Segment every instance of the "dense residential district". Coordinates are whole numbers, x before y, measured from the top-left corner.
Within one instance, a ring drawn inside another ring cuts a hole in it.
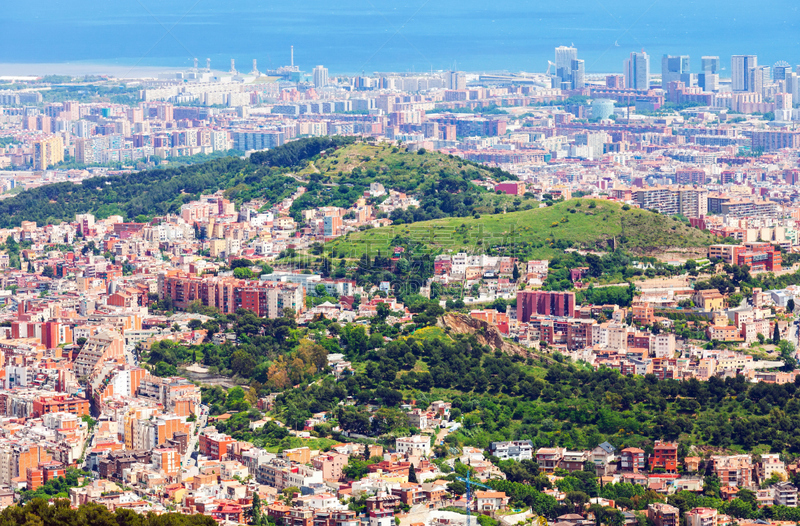
[[[545,75],[402,74],[330,78],[321,65],[308,75],[293,64],[266,74],[194,70],[147,79],[14,78],[0,90],[0,305],[0,505],[66,499],[73,508],[93,502],[109,509],[207,516],[221,523],[296,526],[414,526],[548,524],[552,526],[712,526],[798,523],[800,385],[796,305],[800,298],[798,75],[790,66],[759,67],[755,56],[733,57],[730,79],[719,79],[719,58],[703,56],[701,73],[689,73],[689,57],[663,57],[661,76],[649,74],[650,57],[633,52],[624,75],[588,76],[575,48],[557,48],[555,70]]]

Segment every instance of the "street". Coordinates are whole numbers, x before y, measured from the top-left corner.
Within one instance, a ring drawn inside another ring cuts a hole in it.
[[[199,473],[197,465],[197,458],[192,456],[195,451],[196,446],[199,440],[199,435],[207,424],[208,418],[208,407],[204,405],[200,405],[200,415],[195,423],[195,427],[196,433],[191,433],[185,454],[183,456],[182,463],[183,472],[184,476],[193,476]]]

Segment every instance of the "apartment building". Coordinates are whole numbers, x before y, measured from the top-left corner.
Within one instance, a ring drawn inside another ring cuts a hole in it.
[[[753,466],[751,457],[748,455],[735,455],[729,456],[715,455],[711,457],[713,471],[719,477],[721,486],[740,487],[750,487],[753,483]]]
[[[622,471],[627,471],[637,473],[644,471],[646,468],[646,461],[645,452],[638,448],[630,447],[622,450],[620,454],[620,467]]]
[[[305,310],[305,288],[301,285],[293,283],[282,283],[263,281],[249,281],[232,278],[199,277],[175,271],[159,275],[158,282],[159,298],[170,297],[178,308],[186,309],[192,302],[198,301],[204,305],[217,308],[223,313],[230,314],[241,308],[250,310],[258,316],[272,319],[282,317],[284,309],[294,309],[298,314]]]
[[[711,508],[694,508],[686,513],[685,518],[686,526],[717,526],[718,522],[718,510]]]
[[[44,170],[64,160],[64,146],[63,139],[58,135],[34,142],[33,147],[33,166],[34,170]]]
[[[680,526],[680,513],[678,508],[665,503],[654,503],[648,505],[647,514],[648,519],[656,526]]]
[[[780,505],[790,507],[798,507],[798,489],[792,484],[788,482],[781,482],[772,486],[775,505]]]
[[[563,458],[567,448],[557,448],[540,448],[536,453],[536,460],[541,470],[548,473],[552,473],[556,469],[560,467]]]
[[[404,455],[408,454],[416,456],[430,456],[431,450],[431,440],[428,436],[417,435],[409,437],[400,437],[396,439],[396,451],[400,454]]]
[[[575,294],[571,292],[526,291],[519,291],[517,294],[517,304],[518,320],[521,322],[528,322],[533,314],[546,315],[564,317],[574,317],[575,311]]]
[[[199,437],[199,451],[201,455],[206,456],[213,459],[220,460],[226,457],[229,447],[236,441],[231,437],[219,432],[213,427],[208,427],[203,430]]]
[[[81,376],[88,377],[105,362],[112,361],[124,363],[124,341],[121,336],[115,334],[110,332],[104,332],[90,337],[85,343],[75,361],[73,368],[76,376]]]
[[[641,208],[649,210],[654,210],[666,215],[677,215],[680,211],[680,192],[664,186],[645,188],[633,190],[633,199]]]
[[[677,444],[658,440],[655,443],[653,453],[650,457],[650,469],[653,470],[658,468],[662,468],[668,473],[676,473],[678,466],[678,449]]]
[[[533,449],[531,440],[524,440],[520,441],[496,442],[491,442],[489,449],[490,454],[497,457],[502,460],[506,460],[510,459],[518,461],[529,459],[533,459]]]
[[[769,479],[774,475],[778,475],[784,480],[788,478],[788,476],[785,465],[778,454],[761,454],[761,461],[758,467],[759,480],[762,481]]]

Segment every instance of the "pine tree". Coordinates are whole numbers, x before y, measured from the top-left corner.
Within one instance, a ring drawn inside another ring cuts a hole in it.
[[[417,479],[414,465],[410,463],[409,469],[408,482],[413,483],[418,483]]]
[[[252,509],[252,524],[256,526],[260,525],[262,521],[261,512],[260,498],[257,492],[253,492]]]
[[[773,338],[773,344],[778,345],[780,341],[780,333],[779,328],[777,322],[776,322],[774,326]]]

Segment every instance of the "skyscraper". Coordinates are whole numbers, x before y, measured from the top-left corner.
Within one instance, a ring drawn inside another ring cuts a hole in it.
[[[720,60],[718,56],[702,56],[701,59],[701,69],[703,73],[707,73],[718,74],[720,70]]]
[[[771,70],[770,66],[757,66],[751,70],[752,83],[752,87],[749,91],[760,93],[763,93],[763,87],[771,83]]]
[[[643,50],[641,53],[633,52],[630,54],[630,58],[625,60],[624,67],[627,87],[638,90],[648,90],[650,86],[650,58]]]
[[[34,142],[33,163],[34,170],[44,170],[51,166],[64,160],[64,145],[62,137],[58,135],[56,135]]]
[[[690,57],[687,55],[676,56],[664,55],[662,58],[662,87],[665,89],[670,82],[682,80],[682,75],[689,73],[690,65]]]
[[[555,47],[555,60],[556,76],[560,77],[562,82],[571,82],[572,61],[577,59],[577,48],[564,46]]]
[[[318,88],[325,87],[328,83],[328,69],[321,65],[317,65],[313,70],[313,78],[314,86]]]
[[[455,71],[448,71],[446,77],[446,88],[452,90],[466,90],[466,77],[464,73]]]
[[[715,92],[719,90],[719,75],[715,73],[703,72],[697,75],[698,81],[698,86],[706,92]]]
[[[585,64],[584,60],[580,59],[575,59],[571,61],[571,75],[572,89],[583,89],[585,86]]]
[[[792,72],[792,67],[787,63],[777,63],[773,68],[773,78],[775,82],[785,80],[788,73]]]
[[[800,97],[800,78],[797,73],[791,72],[786,74],[785,83],[785,92],[792,95],[793,100],[797,101]]]
[[[753,70],[757,67],[757,56],[753,55],[733,55],[731,58],[731,73],[732,91],[749,92],[754,90],[752,84],[754,80]]]

